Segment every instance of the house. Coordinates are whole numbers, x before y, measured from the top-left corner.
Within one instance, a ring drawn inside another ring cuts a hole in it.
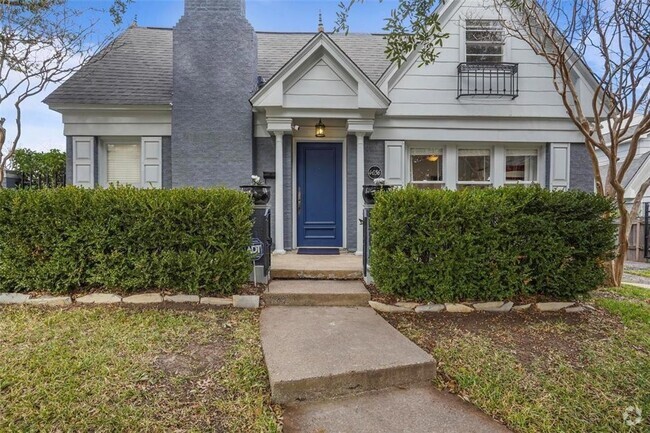
[[[439,7],[444,32],[449,34],[434,64],[420,67],[416,51],[400,66],[386,61],[384,36],[375,34],[283,33],[256,32],[245,18],[244,0],[186,0],[184,15],[173,29],[132,27],[118,37],[112,49],[95,62],[84,67],[45,99],[50,108],[62,114],[69,158],[67,175],[69,183],[86,187],[105,186],[114,182],[152,188],[227,186],[233,188],[249,183],[251,174],[260,175],[272,188],[274,249],[277,254],[302,246],[337,247],[361,253],[362,186],[379,175],[389,184],[452,189],[538,183],[548,188],[593,190],[592,167],[581,138],[553,87],[551,68],[521,41],[506,37],[495,12],[483,4],[484,0],[448,0]],[[596,84],[587,67],[578,62],[575,72],[586,98]]]

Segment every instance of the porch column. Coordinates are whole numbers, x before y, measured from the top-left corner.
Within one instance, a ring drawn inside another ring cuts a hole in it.
[[[357,143],[356,148],[356,220],[355,224],[356,230],[356,255],[363,255],[363,231],[359,224],[359,220],[363,219],[364,202],[362,194],[365,177],[364,143],[365,136],[372,134],[374,125],[374,119],[348,119],[347,124],[347,131],[350,135],[355,134]]]
[[[359,223],[363,218],[363,211],[364,207],[362,194],[365,177],[364,162],[364,146],[365,132],[356,132],[357,142],[356,165],[357,195],[357,222],[356,250],[355,255],[363,255],[363,231],[359,227]]]
[[[283,136],[291,133],[292,118],[278,117],[267,117],[267,131],[271,134],[275,136],[275,190],[271,192],[274,196],[274,204],[275,224],[273,240],[275,245],[274,254],[285,254],[284,235],[284,196],[283,191],[284,187],[283,170],[284,157],[283,152]]]
[[[283,200],[283,141],[284,131],[275,131],[275,189],[274,193],[275,197],[275,233],[274,237],[275,247],[274,254],[285,254],[286,252],[284,248],[283,213],[284,207]]]

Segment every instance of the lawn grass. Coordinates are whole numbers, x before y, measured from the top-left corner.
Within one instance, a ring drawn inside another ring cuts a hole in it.
[[[270,404],[268,383],[259,340],[258,313],[232,309],[182,308],[134,308],[105,306],[51,309],[32,307],[0,307],[0,432],[46,431],[74,432],[81,431],[106,432],[220,431],[233,432],[279,432],[279,408]]]
[[[630,274],[637,275],[642,277],[646,277],[650,278],[650,269],[626,269],[625,272]]]
[[[526,312],[503,314],[476,313],[462,317],[445,314],[430,315],[426,320],[412,314],[389,320],[419,345],[432,353],[439,363],[439,372],[436,382],[438,387],[458,394],[517,432],[572,432],[650,432],[650,308],[647,293],[630,286],[602,292],[594,301],[599,311],[579,314]],[[643,411],[643,423],[630,427],[624,423],[623,413],[628,406],[637,406]]]

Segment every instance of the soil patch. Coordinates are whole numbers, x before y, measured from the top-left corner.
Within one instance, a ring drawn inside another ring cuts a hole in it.
[[[205,345],[190,345],[181,353],[167,353],[158,355],[154,360],[154,365],[166,373],[173,375],[181,375],[185,376],[195,374],[203,373],[207,371],[217,371],[224,365],[224,358],[228,350],[229,344],[221,338],[214,343]]]
[[[520,312],[500,313],[476,312],[468,314],[446,313],[418,314],[414,313],[398,314],[383,314],[384,318],[403,333],[414,332],[419,335],[418,343],[431,353],[439,341],[446,340],[458,335],[469,334],[489,339],[492,343],[508,350],[522,363],[530,363],[537,359],[544,357],[550,352],[555,352],[576,366],[581,365],[581,356],[583,349],[594,341],[609,338],[615,330],[621,328],[620,323],[604,312],[599,310],[582,313],[548,312],[540,312],[533,310]]]

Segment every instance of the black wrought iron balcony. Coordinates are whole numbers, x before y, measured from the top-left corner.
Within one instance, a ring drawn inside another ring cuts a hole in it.
[[[458,65],[457,98],[468,96],[479,97],[509,97],[514,100],[519,94],[518,77],[518,63],[471,63],[463,62]]]

